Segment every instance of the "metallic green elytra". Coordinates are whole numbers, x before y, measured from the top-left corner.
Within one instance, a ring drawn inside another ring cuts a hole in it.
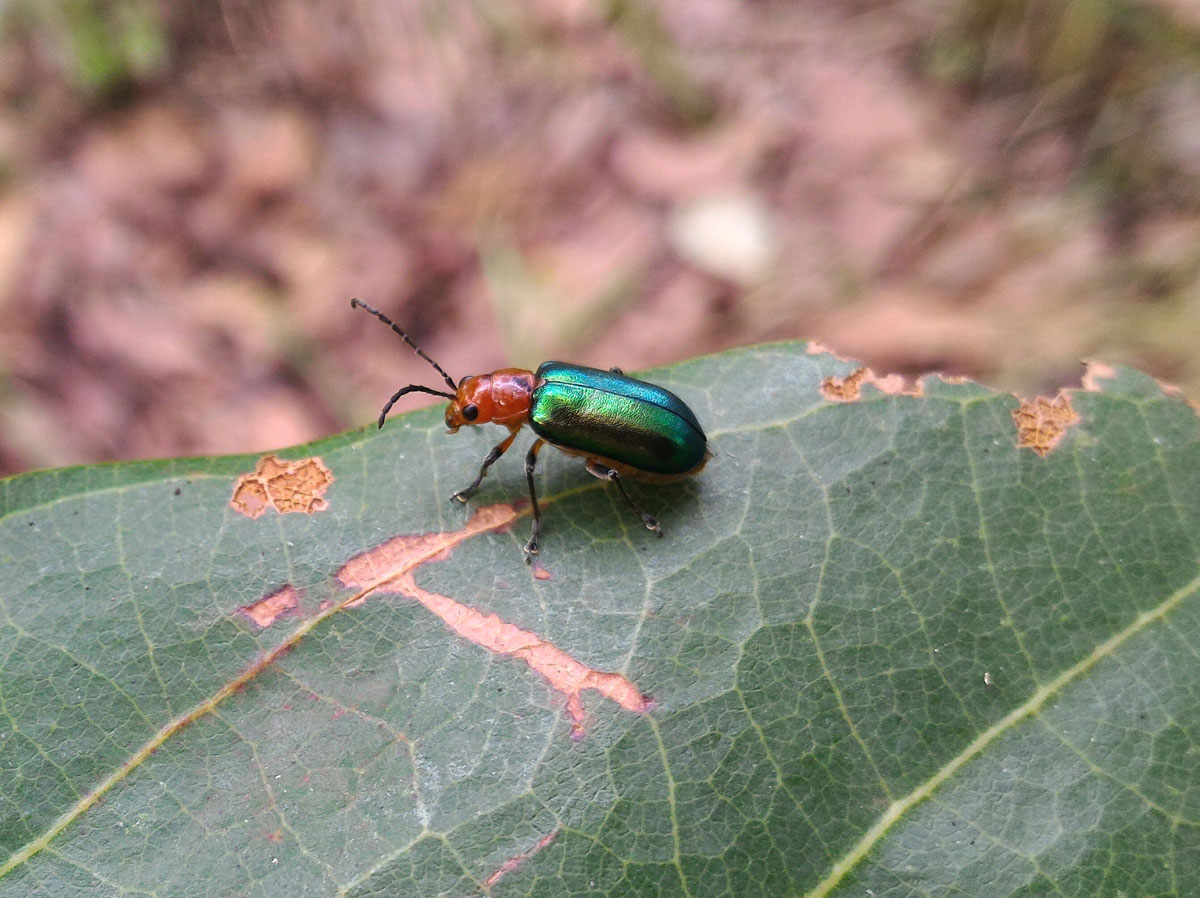
[[[706,461],[708,453],[706,437],[692,410],[676,395],[658,386],[611,371],[552,361],[544,363],[536,370],[529,416],[530,427],[551,444],[575,454],[616,462],[630,469],[667,479],[689,475]]]
[[[625,502],[648,529],[661,537],[662,529],[657,519],[637,505],[625,489],[623,478],[662,483],[699,473],[711,456],[705,434],[692,410],[678,396],[663,388],[625,375],[618,369],[604,370],[559,362],[545,362],[536,370],[508,368],[455,380],[419,348],[389,317],[355,298],[350,305],[363,309],[390,327],[442,376],[448,390],[413,383],[399,389],[385,404],[378,418],[380,428],[396,401],[409,393],[423,393],[448,398],[444,419],[449,432],[490,422],[504,426],[510,433],[487,454],[474,480],[450,498],[464,502],[479,488],[491,465],[504,455],[526,423],[538,436],[527,452],[524,465],[532,514],[531,535],[525,547],[527,563],[538,553],[541,519],[534,477],[539,450],[547,443],[570,455],[582,457],[589,474],[614,484]]]

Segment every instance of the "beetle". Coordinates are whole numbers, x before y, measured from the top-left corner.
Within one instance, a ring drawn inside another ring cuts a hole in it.
[[[589,474],[615,484],[625,502],[652,533],[663,536],[658,520],[636,504],[625,489],[623,478],[662,484],[691,476],[703,469],[712,455],[704,432],[694,413],[679,397],[664,388],[627,376],[618,368],[604,370],[555,361],[544,362],[536,370],[505,368],[455,381],[386,315],[358,299],[351,299],[351,307],[362,309],[386,324],[443,377],[449,391],[412,383],[398,390],[384,405],[377,420],[380,429],[396,401],[410,393],[424,393],[449,399],[444,418],[448,431],[490,422],[508,428],[509,434],[487,454],[474,481],[450,497],[464,504],[480,486],[491,465],[507,451],[524,425],[528,424],[537,436],[524,462],[533,518],[530,537],[523,550],[528,564],[539,551],[541,518],[533,476],[540,449],[548,443],[568,455],[582,457]]]

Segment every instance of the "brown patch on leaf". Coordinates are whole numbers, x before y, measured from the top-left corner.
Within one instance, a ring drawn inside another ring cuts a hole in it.
[[[295,615],[299,609],[299,594],[295,588],[288,584],[256,601],[239,609],[239,612],[251,620],[258,628],[266,628],[270,626],[281,617]]]
[[[848,402],[857,400],[861,394],[860,384],[867,373],[867,369],[861,367],[844,377],[828,377],[823,380],[821,386],[821,394],[830,401]]]
[[[1032,401],[1024,401],[1012,414],[1018,433],[1017,447],[1030,448],[1040,456],[1044,456],[1056,446],[1069,427],[1079,422],[1079,417],[1071,405],[1069,397],[1065,391],[1060,390],[1053,400],[1038,396]]]
[[[821,386],[821,394],[830,401],[849,402],[858,400],[861,395],[861,389],[864,384],[870,384],[883,393],[895,395],[923,396],[923,387],[919,382],[910,388],[899,374],[891,374],[881,377],[874,374],[869,368],[860,367],[844,377],[828,377],[823,380]]]
[[[334,476],[318,457],[283,462],[273,454],[261,457],[256,470],[238,477],[230,503],[234,510],[251,518],[257,518],[271,507],[281,514],[300,512],[308,514],[325,510],[329,504],[323,497]]]
[[[445,596],[418,587],[412,574],[419,565],[447,557],[450,550],[475,534],[509,525],[517,513],[510,505],[497,505],[478,509],[461,531],[396,537],[350,560],[336,575],[345,587],[361,590],[361,594],[346,602],[344,608],[364,600],[371,593],[405,594],[421,603],[453,632],[487,650],[519,659],[547,680],[551,688],[567,696],[566,708],[572,721],[572,739],[582,738],[585,715],[580,694],[592,689],[627,710],[644,714],[654,705],[623,675],[592,669],[534,633]]]
[[[537,844],[527,851],[508,859],[495,870],[483,883],[484,889],[489,889],[493,886],[505,875],[516,870],[522,862],[548,847],[557,837],[559,831],[555,830],[542,837]]]

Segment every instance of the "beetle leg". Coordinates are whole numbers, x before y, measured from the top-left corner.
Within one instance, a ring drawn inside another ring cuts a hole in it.
[[[527,453],[524,466],[529,488],[533,517],[530,537],[525,547],[525,559],[527,564],[532,564],[532,556],[537,554],[539,550],[538,540],[540,535],[540,512],[537,500],[533,476],[539,451],[546,441],[538,438],[532,445]]]
[[[613,366],[609,370],[610,372],[619,375],[624,376],[625,372],[621,368]]]
[[[622,497],[629,506],[640,518],[648,530],[654,531],[660,538],[664,535],[658,520],[638,506],[627,493],[617,471],[589,459],[586,463],[587,471],[600,479],[611,481],[616,485]]]
[[[515,438],[517,432],[513,432],[505,439],[491,450],[486,457],[475,480],[469,485],[453,494],[450,500],[457,500],[465,503],[478,488],[486,474],[488,468],[508,450]]]

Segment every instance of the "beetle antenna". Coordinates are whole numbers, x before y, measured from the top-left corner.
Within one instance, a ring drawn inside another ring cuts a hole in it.
[[[377,318],[387,325],[405,341],[422,358],[441,374],[451,390],[457,390],[457,386],[453,380],[442,368],[420,349],[406,333],[388,317],[368,304],[356,298],[350,300],[351,307],[361,308]],[[380,420],[380,427],[384,416],[396,400],[407,392],[412,392],[418,388],[412,387],[406,387],[395,395],[385,408]],[[420,391],[442,396],[447,394],[421,387]],[[453,393],[447,397],[454,399]]]
[[[385,420],[392,407],[400,398],[409,393],[418,392],[444,397],[452,400],[456,398],[455,394],[437,390],[421,385],[409,385],[396,392],[387,402],[384,406],[378,418],[378,427],[382,428]]]

